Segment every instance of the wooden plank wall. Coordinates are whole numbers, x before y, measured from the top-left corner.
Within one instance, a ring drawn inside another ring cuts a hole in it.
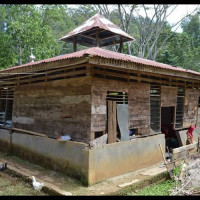
[[[183,127],[189,127],[192,121],[195,121],[196,123],[198,111],[198,102],[200,94],[200,91],[195,89],[186,89],[185,92],[184,110],[183,125]]]
[[[129,87],[127,82],[121,82],[113,80],[109,80],[98,78],[92,77],[92,85],[91,90],[92,98],[91,102],[92,106],[91,119],[91,132],[105,131],[106,129],[107,116],[106,99],[107,91],[112,91],[127,92],[128,94],[128,87]]]
[[[107,113],[106,106],[106,99],[107,91],[128,92],[129,116],[129,125],[139,129],[140,132],[146,134],[150,133],[150,115],[149,88],[149,84],[135,83],[120,82],[113,80],[109,80],[98,78],[92,78],[92,90],[91,88],[92,97],[91,104],[92,104],[91,127],[91,132],[102,131],[106,130]]]
[[[179,88],[175,87],[165,86],[161,86],[161,107],[173,107],[171,106],[176,107],[177,105],[177,89]]]
[[[37,83],[29,85],[19,86],[16,89],[14,95],[13,122],[13,127],[20,128],[45,134],[52,137],[57,137],[60,135],[64,135],[69,134],[72,138],[78,141],[88,141],[90,137],[91,109],[91,77],[79,77],[81,78],[66,79],[49,82]]]
[[[129,114],[130,126],[136,128],[138,128],[139,133],[144,134],[149,134],[150,132],[150,86],[149,84],[139,83],[132,83],[130,84],[129,93]]]

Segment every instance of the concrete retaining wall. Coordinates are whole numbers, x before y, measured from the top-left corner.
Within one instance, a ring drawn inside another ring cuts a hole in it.
[[[131,172],[146,167],[150,166],[162,161],[162,155],[159,146],[160,143],[165,152],[165,143],[164,134],[160,134],[158,135],[152,136],[138,139],[129,141],[114,143],[98,147],[90,151],[89,156],[89,179],[91,184],[98,182],[104,179]]]
[[[10,140],[9,130],[4,129],[0,129],[0,151],[7,153],[8,151],[8,147]]]
[[[128,141],[115,143],[97,147],[92,149],[88,149],[87,145],[84,143],[70,141],[64,142],[59,142],[54,139],[29,135],[13,132],[12,137],[12,143],[11,154],[22,158],[28,160],[33,163],[59,171],[63,172],[69,175],[79,179],[85,184],[93,184],[108,178],[134,171],[158,163],[163,159],[159,147],[160,143],[165,150],[165,144],[164,135],[159,135]],[[6,150],[10,140],[9,137],[9,131],[0,129],[0,144],[4,144]]]

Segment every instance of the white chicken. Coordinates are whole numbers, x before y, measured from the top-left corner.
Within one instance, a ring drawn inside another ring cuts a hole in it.
[[[33,182],[32,183],[35,190],[40,191],[44,185],[44,183],[41,183],[37,182],[34,176],[32,176]]]

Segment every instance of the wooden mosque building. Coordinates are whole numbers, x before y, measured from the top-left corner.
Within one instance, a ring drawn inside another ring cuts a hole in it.
[[[200,120],[199,116],[200,99],[200,73],[161,63],[128,55],[122,53],[123,43],[133,41],[133,37],[123,31],[98,13],[80,26],[60,39],[65,42],[73,42],[73,51],[75,52],[6,69],[0,71],[0,149],[31,161],[77,177],[87,184],[93,184],[108,178],[127,173],[162,162],[162,155],[159,148],[159,143],[165,151],[166,137],[162,130],[167,129],[180,130],[188,128],[192,122],[198,124]],[[102,48],[113,44],[119,44],[119,52],[115,52]],[[68,141],[58,141],[61,136],[69,135],[72,139]],[[88,46],[88,49],[77,51],[77,44]]]

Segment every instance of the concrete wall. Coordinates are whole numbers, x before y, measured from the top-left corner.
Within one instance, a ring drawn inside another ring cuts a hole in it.
[[[62,143],[54,139],[23,134],[14,132],[12,135],[12,143],[11,154],[22,158],[28,160],[33,163],[65,173],[80,180],[85,184],[93,184],[108,178],[134,171],[157,163],[163,160],[161,154],[159,147],[159,144],[161,144],[164,152],[165,146],[164,134],[163,136],[162,134],[129,141],[115,143],[97,147],[92,149],[88,149],[87,145],[83,143],[70,141]],[[0,144],[4,144],[5,150],[9,140],[9,131],[0,129]]]
[[[8,151],[8,146],[10,142],[10,139],[9,130],[4,129],[0,129],[0,151],[7,153]]]
[[[61,135],[69,134],[74,140],[78,141],[85,142],[89,141],[91,129],[91,124],[90,126],[91,118],[91,77],[79,77],[81,78],[66,79],[47,82],[40,83],[36,83],[28,85],[20,86],[16,87],[14,94],[13,121],[13,127],[20,128],[41,133],[53,137],[57,137]]]
[[[161,152],[159,146],[160,143],[165,152],[165,140],[163,134],[159,134],[159,135],[142,138],[136,140],[114,143],[98,147],[90,151],[89,156],[89,168],[90,166],[89,175],[89,179],[91,184],[108,178],[127,173],[155,164],[163,160]]]
[[[11,150],[10,154],[17,156],[29,161],[51,169],[65,173],[80,180],[86,185],[88,181],[88,152],[84,150],[87,145],[85,143],[68,141],[66,142],[59,142],[55,139],[45,137],[41,137],[24,134],[13,132],[12,135],[12,141]],[[10,139],[9,131],[0,129],[0,150],[8,153],[9,148],[8,147]]]

